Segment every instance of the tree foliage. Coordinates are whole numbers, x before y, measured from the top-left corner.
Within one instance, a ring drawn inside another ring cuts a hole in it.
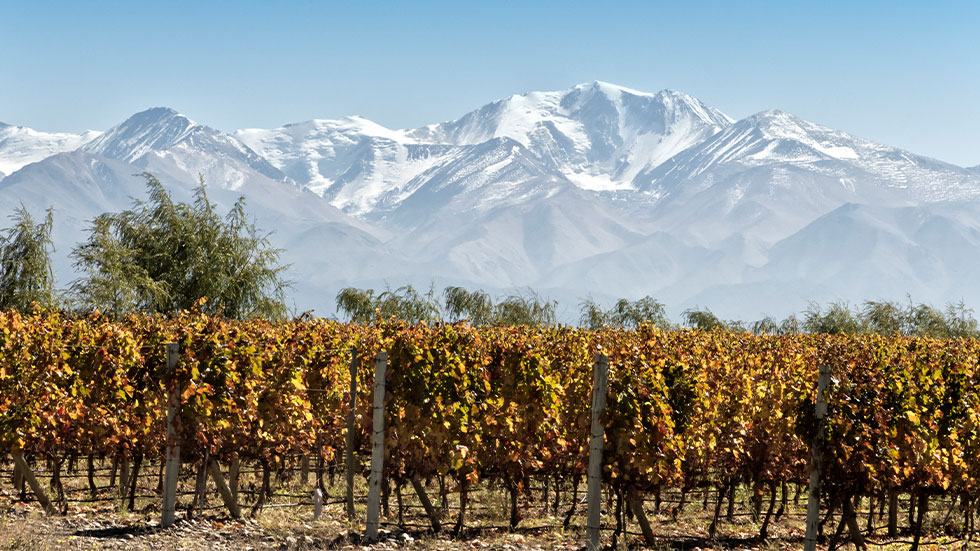
[[[26,208],[20,206],[10,217],[14,225],[0,233],[0,310],[15,309],[24,312],[36,305],[47,307],[54,305],[56,299],[50,254],[53,250],[51,235],[53,224],[53,211],[49,209],[43,221],[36,223]]]
[[[360,324],[369,324],[378,319],[396,318],[414,324],[423,322],[431,324],[441,320],[441,312],[434,288],[424,293],[420,292],[411,285],[405,285],[394,290],[388,289],[378,295],[373,289],[359,289],[351,287],[343,289],[337,294],[336,299],[338,311],[344,314],[348,321]]]
[[[558,325],[556,313],[557,301],[545,299],[533,291],[526,291],[525,293],[510,295],[494,305],[492,325],[543,327]]]
[[[190,309],[203,298],[207,299],[201,310],[238,319],[260,316],[279,318],[286,316],[285,291],[290,285],[281,278],[286,267],[279,263],[280,249],[273,248],[247,216],[244,198],[240,198],[223,218],[208,198],[203,177],[191,203],[175,202],[156,177],[144,172],[149,200],[137,200],[131,210],[100,215],[92,223],[87,241],[76,247],[72,254],[76,266],[84,275],[71,285],[80,306],[121,315],[130,312],[171,312]]]
[[[478,326],[491,324],[494,317],[494,306],[492,298],[483,290],[469,291],[462,287],[451,286],[444,289],[445,311],[447,320],[455,321],[466,319],[471,325]]]
[[[648,295],[635,301],[630,301],[624,298],[620,299],[608,310],[603,310],[599,304],[589,297],[580,304],[581,315],[580,320],[581,325],[590,329],[596,330],[608,327],[635,329],[644,323],[650,323],[662,329],[670,329],[674,327],[667,317],[665,306],[660,302]]]
[[[423,294],[409,284],[394,290],[389,289],[380,294],[371,289],[344,288],[336,297],[338,311],[349,321],[362,324],[369,324],[380,319],[396,318],[414,324],[424,322],[430,325],[442,321],[460,322],[465,321],[474,326],[504,325],[509,326],[552,326],[557,324],[556,301],[544,299],[532,291],[510,295],[495,303],[488,293],[480,290],[470,292],[464,288],[452,286],[445,288],[443,293],[444,305],[438,299],[433,286]]]
[[[971,309],[967,308],[963,302],[948,304],[944,311],[924,303],[914,304],[910,298],[906,307],[894,301],[866,301],[859,307],[840,301],[829,304],[825,309],[812,302],[804,314],[803,331],[810,333],[843,334],[876,334],[888,336],[900,335],[945,338],[975,337],[980,335],[980,329]]]
[[[706,331],[711,330],[745,331],[746,329],[741,321],[723,320],[718,317],[708,308],[692,308],[683,312],[682,317],[684,325],[693,328]]]

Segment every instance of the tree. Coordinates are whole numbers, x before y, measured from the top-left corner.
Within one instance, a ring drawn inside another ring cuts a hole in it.
[[[544,299],[532,290],[511,295],[495,303],[488,293],[480,290],[470,292],[460,287],[448,287],[444,290],[445,310],[448,318],[455,321],[467,320],[473,326],[490,325],[506,325],[548,326],[557,324],[556,310],[558,302]]]
[[[462,287],[449,286],[444,291],[446,317],[454,322],[465,319],[472,325],[477,326],[491,324],[494,316],[494,306],[493,301],[487,293],[479,290],[471,292]]]
[[[174,202],[159,180],[149,173],[144,173],[149,197],[147,201],[136,200],[131,210],[100,215],[92,223],[87,241],[75,248],[72,254],[76,267],[86,275],[71,284],[77,300],[82,306],[117,314],[132,312],[170,312],[193,308],[203,298],[208,300],[200,307],[204,312],[239,319],[259,316],[281,318],[286,315],[285,292],[290,284],[281,278],[286,266],[279,264],[281,249],[273,248],[246,215],[244,198],[239,199],[225,217],[220,216],[210,201],[202,177],[192,203]]]
[[[848,303],[841,301],[829,304],[825,312],[817,303],[811,303],[804,313],[803,329],[808,333],[845,334],[860,334],[866,332],[866,325],[860,314],[853,311]]]
[[[945,313],[945,317],[948,337],[953,338],[976,338],[978,335],[978,322],[973,315],[973,309],[966,307],[965,303],[961,300],[959,303],[948,303]]]
[[[335,297],[338,311],[345,314],[348,322],[362,324],[366,324],[370,323],[375,319],[376,313],[375,305],[376,301],[373,289],[363,290],[352,287],[348,287],[341,290]]]
[[[377,296],[373,290],[367,289],[346,288],[340,291],[336,297],[338,310],[352,323],[371,323],[379,316],[383,318],[394,317],[413,323],[433,323],[443,320],[443,315],[454,322],[466,320],[472,325],[513,325],[546,326],[557,324],[556,301],[543,299],[532,291],[511,295],[496,303],[483,291],[468,291],[461,287],[447,287],[443,294],[445,305],[444,310],[436,298],[434,287],[423,295],[409,284],[393,291],[389,289]]]
[[[623,328],[637,328],[643,323],[650,323],[662,329],[669,329],[674,328],[667,317],[665,306],[649,295],[635,301],[630,301],[624,298],[617,301],[610,310],[605,311],[590,297],[580,304],[581,312],[580,323],[584,326],[594,330],[609,326]]]
[[[889,336],[908,333],[908,314],[897,303],[890,301],[865,301],[863,309],[860,315],[862,323],[869,332]]]
[[[740,332],[746,330],[742,322],[738,321],[723,321],[707,308],[702,309],[696,308],[685,310],[682,314],[683,323],[690,327],[705,331],[716,330],[724,330]]]
[[[580,319],[580,325],[591,330],[600,330],[605,327],[610,326],[611,322],[609,313],[603,310],[601,306],[593,299],[589,297],[579,304],[581,312]]]
[[[379,317],[384,318],[394,317],[412,323],[436,323],[442,318],[434,288],[423,294],[410,285],[406,285],[393,291],[389,289],[378,295],[371,289],[362,290],[351,287],[343,289],[337,294],[336,299],[338,311],[343,313],[351,323],[369,324]]]
[[[749,327],[749,329],[752,333],[760,335],[776,335],[780,334],[780,326],[773,316],[767,316],[762,319],[752,323]]]
[[[520,325],[533,326],[552,326],[557,325],[557,318],[556,314],[557,302],[553,300],[545,300],[536,293],[530,290],[526,293],[511,295],[493,306],[492,323],[499,325],[516,326]]]
[[[409,284],[394,291],[387,290],[377,297],[377,308],[383,317],[390,317],[394,316],[414,324],[423,322],[431,324],[441,320],[441,309],[433,286],[424,295]]]
[[[49,208],[44,220],[36,225],[28,210],[22,205],[9,217],[15,224],[0,234],[0,310],[14,309],[24,311],[31,309],[34,304],[44,307],[49,307],[55,304],[54,278],[49,254],[54,250],[51,239],[51,233],[53,225],[53,211]]]

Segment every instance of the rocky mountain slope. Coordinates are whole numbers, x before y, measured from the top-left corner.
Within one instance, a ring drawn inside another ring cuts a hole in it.
[[[803,308],[809,300],[913,297],[938,302],[980,297],[969,284],[980,275],[977,252],[980,179],[978,172],[846,134],[779,111],[765,111],[738,121],[692,97],[672,90],[651,94],[596,81],[556,92],[533,92],[492,102],[457,119],[413,129],[389,129],[361,117],[301,122],[274,129],[245,129],[228,134],[198,123],[169,108],[154,108],[135,115],[104,133],[50,135],[4,125],[0,132],[0,204],[57,209],[58,278],[72,278],[67,252],[82,238],[86,220],[103,211],[124,209],[143,192],[138,172],[153,172],[180,197],[188,197],[201,175],[223,206],[244,194],[261,227],[275,231],[273,239],[288,250],[298,309],[331,314],[335,291],[346,285],[459,284],[499,291],[529,286],[573,303],[588,294],[601,300],[650,294],[666,302],[675,315],[693,305],[709,306],[725,317],[752,318],[768,313],[783,315]]]

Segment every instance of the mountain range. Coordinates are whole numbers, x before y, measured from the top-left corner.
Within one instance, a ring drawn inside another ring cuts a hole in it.
[[[532,92],[495,101],[451,121],[410,129],[389,129],[361,117],[300,122],[273,129],[244,129],[228,133],[200,124],[170,108],[154,108],[136,114],[106,132],[48,133],[0,123],[0,216],[21,203],[34,212],[55,208],[55,271],[61,285],[75,278],[68,254],[97,213],[126,209],[145,192],[140,172],[154,173],[178,199],[188,199],[200,177],[208,183],[211,199],[226,208],[243,195],[260,228],[274,231],[272,242],[285,249],[296,308],[331,316],[336,292],[344,286],[461,285],[501,294],[528,287],[562,302],[564,321],[575,322],[578,303],[588,295],[601,301],[650,295],[664,302],[675,316],[688,307],[707,306],[723,317],[745,319],[799,312],[810,301],[912,298],[940,304],[961,300],[980,306],[980,208],[980,167],[966,168],[866,140],[774,109],[737,120],[693,97],[669,89],[653,94],[595,81],[556,92]]]

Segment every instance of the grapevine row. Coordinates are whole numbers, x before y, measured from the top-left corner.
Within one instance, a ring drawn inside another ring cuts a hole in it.
[[[254,461],[272,468],[299,454],[339,463],[346,440],[351,353],[366,367],[378,351],[388,351],[385,474],[397,482],[449,475],[463,492],[481,480],[497,480],[514,494],[527,493],[532,477],[580,481],[586,466],[594,354],[607,354],[610,366],[605,424],[604,480],[628,500],[665,488],[717,488],[721,496],[735,484],[746,484],[760,502],[764,492],[788,483],[805,483],[814,429],[815,380],[819,364],[832,367],[824,456],[824,490],[830,503],[898,491],[922,494],[953,494],[973,501],[980,492],[980,387],[976,384],[980,341],[902,337],[802,335],[778,337],[726,332],[666,332],[656,329],[589,331],[572,328],[475,328],[464,325],[414,326],[393,320],[366,327],[329,321],[237,322],[188,311],[174,318],[135,316],[113,321],[99,316],[68,318],[54,311],[30,314],[0,313],[0,442],[5,450],[22,449],[37,457],[94,456],[159,456],[164,448],[167,388],[176,383],[181,390],[182,422],[178,428],[183,460]],[[354,441],[359,458],[370,455],[372,369],[360,369]],[[180,343],[180,359],[174,373],[167,373],[163,344]]]

